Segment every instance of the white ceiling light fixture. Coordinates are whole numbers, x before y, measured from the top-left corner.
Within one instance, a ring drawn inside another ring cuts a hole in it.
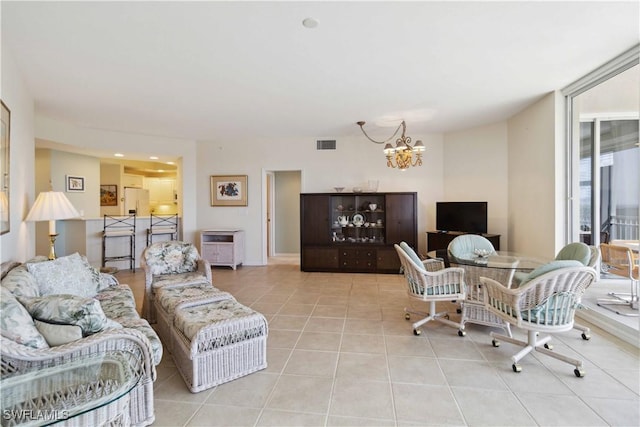
[[[115,153],[114,156],[117,157],[124,157],[124,154],[120,153]]]
[[[308,17],[303,20],[302,23],[305,28],[311,29],[315,28],[319,25],[319,21],[316,19],[312,17]]]
[[[404,119],[391,137],[383,141],[377,141],[371,138],[365,131],[363,127],[366,122],[362,121],[357,122],[365,136],[371,141],[377,144],[385,144],[384,151],[387,161],[387,166],[393,168],[397,168],[403,171],[412,166],[422,166],[422,152],[426,150],[421,140],[417,140],[413,146],[411,144],[411,137],[405,136],[406,126]],[[402,129],[402,134],[396,141],[396,145],[394,148],[389,142],[396,136],[400,129]]]

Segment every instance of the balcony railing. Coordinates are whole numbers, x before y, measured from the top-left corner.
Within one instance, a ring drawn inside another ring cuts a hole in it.
[[[608,231],[611,240],[639,240],[639,224],[638,217],[614,215],[612,215],[604,222],[602,230],[604,231]]]

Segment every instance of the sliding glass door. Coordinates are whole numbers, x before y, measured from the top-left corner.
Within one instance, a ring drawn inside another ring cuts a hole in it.
[[[569,157],[568,173],[569,214],[566,241],[580,241],[592,245],[615,240],[639,240],[640,196],[640,157],[639,134],[640,102],[640,72],[638,62],[638,46],[565,90],[567,96]]]
[[[606,243],[612,240],[638,240],[638,222],[640,191],[640,148],[638,144],[638,119],[605,119],[597,118],[589,119],[583,118],[580,123],[579,192],[579,240],[588,244]]]

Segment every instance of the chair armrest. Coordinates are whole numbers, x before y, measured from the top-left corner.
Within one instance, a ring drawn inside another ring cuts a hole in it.
[[[196,271],[200,273],[204,276],[205,276],[208,282],[212,284],[212,272],[210,263],[207,260],[200,258],[197,263],[197,269]]]
[[[520,310],[518,308],[520,299],[522,292],[522,288],[511,289],[491,278],[485,277],[480,277],[480,282],[484,287],[484,300],[485,306],[510,316],[516,317]]]
[[[97,333],[88,337],[59,346],[42,349],[36,349],[24,346],[2,337],[0,338],[1,348],[1,373],[3,377],[24,371],[53,366],[62,365],[94,355],[99,355],[111,352],[122,352],[130,354],[132,360],[137,362],[136,374],[142,377],[147,377],[154,382],[156,378],[156,369],[153,363],[151,346],[147,338],[139,331],[128,328],[113,329]]]
[[[445,268],[445,265],[443,260],[439,259],[426,259],[422,261],[424,268],[426,271],[433,272],[441,270]]]

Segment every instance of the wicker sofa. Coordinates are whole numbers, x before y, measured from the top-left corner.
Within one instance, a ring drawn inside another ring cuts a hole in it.
[[[145,426],[154,422],[153,382],[156,378],[156,365],[161,361],[163,349],[159,338],[147,321],[138,315],[131,289],[126,285],[120,285],[114,276],[99,273],[78,253],[52,261],[40,256],[23,264],[3,263],[1,272],[0,325],[1,380],[46,368],[79,363],[86,358],[111,353],[124,354],[129,363],[128,367],[137,378],[135,387],[128,393],[129,409],[126,424]],[[110,420],[101,418],[101,411],[92,411],[95,417],[91,424],[105,424]],[[41,410],[58,409],[46,406],[51,404],[44,397]],[[86,389],[96,388],[101,385],[91,384]]]

